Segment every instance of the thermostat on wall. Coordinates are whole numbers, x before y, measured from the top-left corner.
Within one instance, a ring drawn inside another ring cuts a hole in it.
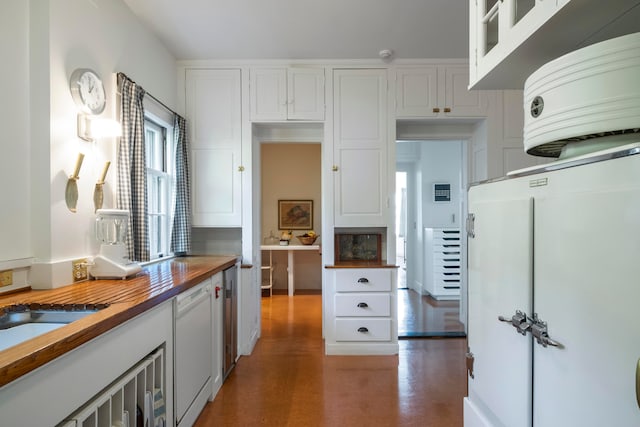
[[[450,184],[446,183],[437,183],[433,185],[433,192],[434,202],[451,202],[451,195]]]

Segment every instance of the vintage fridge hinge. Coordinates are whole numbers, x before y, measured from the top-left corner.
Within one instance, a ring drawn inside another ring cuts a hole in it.
[[[473,353],[471,352],[469,347],[467,348],[466,357],[466,367],[470,378],[474,379],[474,363],[475,359]]]
[[[470,238],[475,238],[475,228],[474,230],[475,224],[475,216],[472,212],[467,215],[466,226],[467,232],[467,236]]]

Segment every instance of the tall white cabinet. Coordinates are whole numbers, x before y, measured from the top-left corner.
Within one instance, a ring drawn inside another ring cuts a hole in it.
[[[334,219],[336,227],[352,227],[385,226],[389,220],[386,215],[387,199],[387,158],[388,130],[387,101],[387,69],[337,69],[333,71],[334,139],[334,164],[332,168],[334,172]]]
[[[192,222],[194,227],[239,227],[242,223],[241,185],[243,172],[241,142],[241,69],[186,69],[185,82],[185,104],[191,152]]]

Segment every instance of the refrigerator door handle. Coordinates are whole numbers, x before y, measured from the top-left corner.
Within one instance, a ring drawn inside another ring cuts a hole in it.
[[[529,321],[527,314],[517,309],[515,314],[509,318],[504,316],[498,316],[498,320],[502,322],[510,323],[515,329],[516,327],[517,332],[525,336],[528,330],[529,331],[532,325]]]
[[[475,238],[475,214],[471,213],[468,213],[466,222],[467,236],[470,238]]]
[[[564,348],[563,345],[552,339],[548,336],[547,322],[543,321],[538,317],[537,313],[534,313],[531,322],[531,333],[538,343],[544,347],[551,346],[559,348]]]
[[[636,398],[639,409],[640,407],[640,359],[638,359],[638,361],[636,369],[636,382],[635,380],[636,386]]]

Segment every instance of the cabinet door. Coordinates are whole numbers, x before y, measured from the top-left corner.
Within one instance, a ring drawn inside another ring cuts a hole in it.
[[[438,101],[438,68],[434,66],[432,67],[397,69],[396,80],[397,87],[396,94],[397,98],[396,113],[398,118],[432,117],[437,115]]]
[[[469,211],[475,215],[474,229],[475,237],[468,239],[468,345],[474,356],[473,375],[468,378],[468,401],[465,408],[465,425],[487,425],[478,422],[486,418],[494,426],[530,427],[532,414],[531,402],[532,392],[532,340],[530,334],[523,336],[509,323],[498,321],[499,315],[510,319],[517,309],[531,315],[533,279],[532,269],[533,239],[533,219],[532,202],[528,199],[495,201],[496,189],[489,193],[480,193],[481,197],[477,197],[478,191],[486,191],[475,187],[469,192]],[[469,411],[469,406],[478,409]]]
[[[562,347],[534,345],[534,426],[544,427],[565,425],[586,426],[640,426],[640,411],[636,402],[637,368],[640,355],[640,331],[637,314],[640,291],[637,281],[640,252],[637,236],[637,219],[640,215],[640,188],[638,184],[637,163],[627,169],[616,160],[601,163],[607,169],[599,168],[574,177],[574,188],[591,176],[619,178],[619,185],[592,191],[576,191],[536,200],[535,217],[536,221],[534,265],[535,286],[534,307],[541,320],[547,322],[549,337],[560,343]]]
[[[489,108],[489,98],[485,91],[475,90],[471,91],[468,89],[469,79],[469,68],[466,66],[447,66],[442,69],[443,79],[443,89],[441,92],[445,98],[441,101],[445,115],[452,117],[481,117],[486,116]]]
[[[252,69],[250,73],[251,109],[251,121],[287,120],[287,70],[284,68],[274,68],[272,69]]]
[[[378,69],[364,69],[360,70],[334,70],[334,157],[336,169],[334,178],[335,226],[385,226],[385,210],[387,194],[387,170],[386,166],[387,150],[387,81],[386,70]]]
[[[241,226],[241,101],[240,70],[188,69],[186,73],[186,112],[191,144],[192,196],[192,213],[194,226]]]
[[[455,65],[435,66],[428,67],[397,69],[397,99],[396,112],[398,118],[437,117],[482,117],[488,115],[489,99],[485,91],[468,91],[469,69],[466,65]]]
[[[294,120],[324,120],[325,103],[324,89],[324,69],[310,68],[292,68],[288,70],[287,81],[287,119]]]

